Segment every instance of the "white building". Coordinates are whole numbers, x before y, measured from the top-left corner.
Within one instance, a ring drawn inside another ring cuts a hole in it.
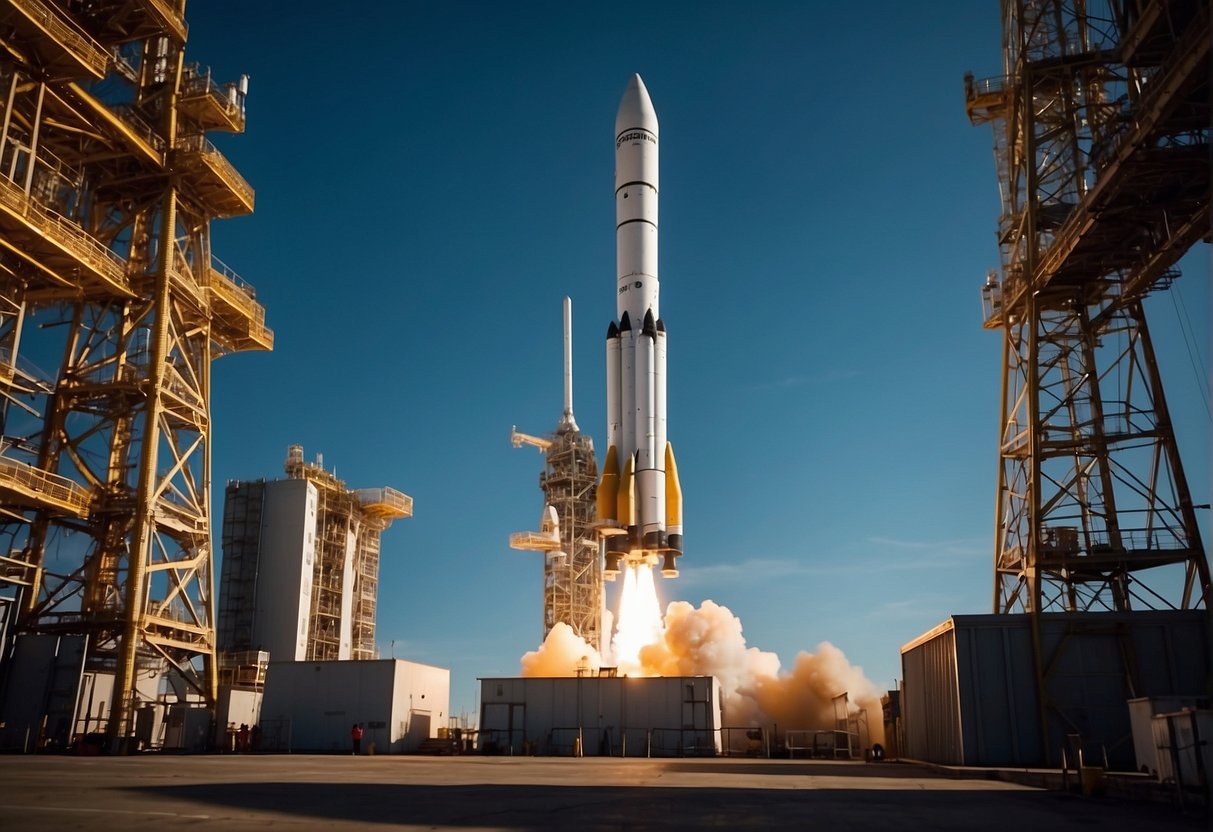
[[[438,736],[438,729],[449,724],[450,670],[408,661],[390,659],[370,661],[269,662],[260,726],[266,737],[274,737],[274,749],[301,752],[346,752],[350,750],[352,724],[359,723],[365,730],[362,746],[364,753],[373,745],[376,753],[405,753],[416,751],[426,739]]]
[[[480,749],[486,753],[591,756],[712,756],[721,752],[722,699],[720,682],[714,677],[641,677],[589,676],[579,677],[481,678]]]
[[[373,659],[377,656],[374,641],[381,534],[393,520],[412,515],[412,499],[390,487],[352,491],[318,462],[305,464],[301,446],[290,447],[286,463],[286,480],[229,483],[225,494],[222,567],[217,632],[219,654],[227,656],[267,650],[272,660],[298,660]]]

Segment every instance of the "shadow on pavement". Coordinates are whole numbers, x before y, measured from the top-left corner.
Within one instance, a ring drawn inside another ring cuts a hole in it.
[[[1202,819],[1184,817],[1167,807],[1089,800],[1052,792],[975,787],[953,791],[887,788],[847,789],[756,789],[673,787],[572,787],[529,785],[433,785],[269,782],[126,787],[120,790],[165,801],[163,807],[185,801],[192,807],[223,807],[238,814],[242,809],[270,822],[275,814],[312,819],[319,822],[517,829],[701,829],[715,827],[734,829],[771,829],[775,824],[794,829],[817,828],[901,830],[981,830],[1014,832],[1088,827],[1102,832],[1205,829]]]
[[[947,776],[926,767],[892,763],[834,763],[827,761],[745,762],[730,762],[725,759],[711,759],[701,762],[681,761],[665,765],[664,771],[683,773],[725,774],[774,776],[830,776],[854,778],[867,777],[933,779]]]

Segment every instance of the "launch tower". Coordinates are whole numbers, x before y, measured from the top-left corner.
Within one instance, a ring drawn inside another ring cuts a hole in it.
[[[1097,5],[1076,0],[1012,0],[1005,2],[1004,77],[979,82],[966,77],[966,103],[972,122],[993,122],[1002,204],[999,233],[1003,264],[1002,283],[992,274],[983,290],[986,328],[1003,333],[1002,397],[994,607],[995,612],[1084,611],[1208,607],[1211,578],[1141,303],[1148,293],[1166,290],[1179,275],[1173,264],[1210,229],[1210,5],[1180,0],[1135,0]]]
[[[211,523],[211,359],[227,352],[272,349],[273,338],[253,289],[217,258],[211,248],[210,221],[252,212],[255,192],[207,137],[208,132],[241,133],[245,126],[246,79],[225,83],[185,57],[184,0],[5,0],[0,3],[0,396],[0,591],[17,609],[15,631],[86,638],[85,669],[113,678],[113,695],[106,731],[115,746],[133,734],[136,710],[147,703],[136,687],[138,677],[166,671],[182,679],[198,703],[213,706],[216,690]],[[72,727],[69,716],[48,723]]]
[[[973,123],[993,123],[1002,208],[998,232],[1003,274],[991,273],[983,290],[984,326],[1002,335],[1003,361],[993,598],[994,613],[1030,615],[1042,736],[1048,748],[1049,722],[1077,731],[1073,718],[1054,705],[1051,691],[1067,677],[1065,646],[1071,639],[1107,626],[1095,612],[1204,608],[1210,606],[1210,573],[1144,314],[1143,298],[1168,288],[1179,275],[1174,265],[1210,228],[1210,5],[1200,0],[1127,0],[1107,3],[1078,0],[1003,0],[1003,77],[979,81],[965,77],[967,111]],[[1066,638],[1046,651],[1041,618],[1051,613],[1071,613]],[[1127,691],[1141,690],[1128,639],[1121,640]]]
[[[592,531],[596,509],[597,466],[591,437],[581,433],[572,414],[571,300],[564,298],[564,411],[554,433],[546,437],[536,437],[513,430],[511,438],[515,448],[527,443],[540,449],[545,455],[545,469],[540,475],[540,485],[545,497],[544,527],[539,533],[524,532],[511,535],[511,548],[544,551],[543,632],[545,638],[556,624],[563,622],[596,649],[601,649],[602,633],[603,578],[598,543]],[[555,514],[554,524],[547,519]]]

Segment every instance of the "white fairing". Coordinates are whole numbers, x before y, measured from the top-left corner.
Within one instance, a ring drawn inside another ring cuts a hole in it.
[[[658,122],[650,97],[639,75],[634,75],[625,92],[616,119],[616,157],[615,178],[617,221],[617,316],[627,311],[635,328],[639,328],[646,312],[651,310],[655,320],[659,315],[658,254]]]

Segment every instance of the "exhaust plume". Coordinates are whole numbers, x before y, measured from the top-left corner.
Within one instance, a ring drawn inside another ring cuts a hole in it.
[[[851,665],[842,650],[825,640],[818,644],[816,652],[799,651],[789,671],[782,673],[778,655],[746,645],[741,620],[724,606],[707,599],[698,608],[682,600],[668,604],[663,627],[638,652],[636,664],[618,660],[618,653],[601,657],[566,624],[557,624],[540,650],[528,653],[522,659],[522,676],[573,676],[587,661],[595,673],[601,664],[618,664],[621,675],[678,676],[713,675],[720,680],[724,697],[724,726],[778,728],[780,732],[791,729],[828,730],[836,728],[835,698],[846,692],[848,717],[866,710],[867,742],[884,742],[880,692],[859,667]],[[620,633],[630,626],[624,619],[631,614],[628,607],[621,604]]]
[[[599,653],[581,637],[577,635],[568,623],[560,622],[555,624],[538,650],[526,653],[521,660],[521,676],[528,677],[577,676],[579,669],[595,675],[603,663]]]

